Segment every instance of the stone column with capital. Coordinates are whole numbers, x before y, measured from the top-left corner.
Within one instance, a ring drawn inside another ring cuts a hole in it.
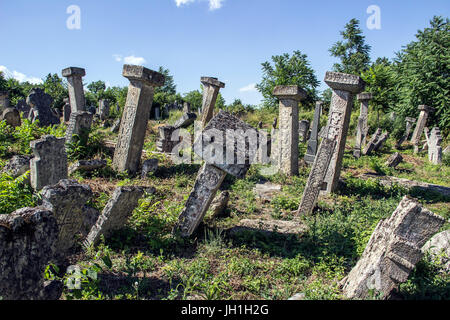
[[[336,146],[324,180],[324,185],[326,185],[325,193],[333,192],[337,189],[345,147],[354,95],[364,90],[365,84],[363,80],[358,76],[349,74],[334,72],[326,72],[324,81],[333,90],[330,108],[326,130],[324,134],[326,138],[336,141]]]
[[[123,76],[129,79],[130,83],[121,121],[118,138],[113,160],[113,168],[120,172],[128,171],[130,174],[134,174],[138,171],[149,117],[151,109],[155,87],[162,86],[165,82],[165,78],[162,74],[146,68],[142,66],[130,65],[124,65],[123,70]]]
[[[368,131],[368,107],[369,101],[373,98],[371,93],[364,92],[357,95],[357,99],[361,102],[360,109],[360,115],[358,119],[358,123],[356,133],[356,137],[353,155],[358,158],[361,156],[361,148],[365,143]]]
[[[86,111],[86,105],[82,79],[86,74],[85,69],[76,67],[69,67],[62,70],[62,76],[67,78],[68,84],[68,88],[71,110],[73,112]]]
[[[201,82],[203,86],[203,90],[202,113],[202,125],[204,128],[213,116],[213,113],[215,105],[220,88],[225,88],[225,83],[221,82],[216,78],[210,77],[201,77]]]
[[[298,175],[298,167],[299,149],[298,151],[299,137],[298,104],[301,100],[306,99],[306,92],[299,87],[294,85],[295,86],[276,86],[273,91],[273,95],[279,99],[279,120],[278,143],[278,148],[277,153],[279,170],[286,175]]]

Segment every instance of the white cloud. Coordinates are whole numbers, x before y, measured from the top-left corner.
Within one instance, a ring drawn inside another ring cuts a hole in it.
[[[113,59],[114,57],[115,61],[119,62],[122,61],[122,55],[117,54],[113,54]]]
[[[175,0],[177,7],[181,7],[180,6],[188,4],[195,1],[196,0]]]
[[[205,0],[209,2],[209,8],[211,11],[219,9],[222,7],[225,0]],[[175,0],[176,6],[179,7],[184,6],[182,5],[187,5],[196,1],[206,1],[204,0]]]
[[[123,61],[125,62],[123,63],[137,65],[142,65],[146,63],[146,60],[142,57],[137,57],[133,55],[125,57],[124,57]]]
[[[255,82],[250,84],[244,87],[239,89],[240,92],[255,92],[257,91]]]
[[[13,78],[20,82],[28,82],[32,84],[42,84],[43,80],[39,78],[35,77],[31,77],[27,76],[24,74],[14,70],[15,71],[10,71],[6,66],[0,65],[0,71],[4,74],[6,78]]]

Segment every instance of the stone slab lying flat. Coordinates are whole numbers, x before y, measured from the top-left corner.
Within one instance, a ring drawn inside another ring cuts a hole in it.
[[[273,184],[269,182],[267,182],[263,184],[256,184],[254,189],[253,190],[257,196],[259,198],[264,202],[270,202],[275,195],[275,194],[280,192],[282,188],[282,186],[281,185]]]
[[[266,233],[295,234],[299,234],[304,233],[307,229],[307,227],[301,223],[297,221],[272,220],[254,219],[244,219],[239,222],[238,226],[231,228],[228,232],[232,235],[244,231],[256,231]]]

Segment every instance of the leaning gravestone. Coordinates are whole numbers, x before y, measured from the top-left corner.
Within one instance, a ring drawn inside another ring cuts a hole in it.
[[[174,127],[175,129],[182,128],[186,128],[190,126],[196,120],[197,116],[195,113],[185,113],[175,122]]]
[[[420,105],[418,108],[420,112],[418,120],[414,131],[411,139],[411,143],[415,146],[414,151],[416,153],[418,152],[418,148],[417,148],[420,142],[421,137],[425,127],[430,113],[434,111],[435,109],[431,107],[424,105]]]
[[[306,163],[311,164],[313,163],[317,152],[318,142],[318,134],[320,122],[320,118],[323,102],[321,101],[317,101],[316,103],[313,122],[312,127],[310,138],[308,141],[307,150],[304,159]]]
[[[66,130],[66,136],[65,136],[67,143],[71,143],[73,140],[73,136],[76,135],[80,136],[81,139],[87,139],[91,128],[93,116],[92,113],[84,111],[79,111],[77,112],[71,112],[70,118],[68,126]]]
[[[68,84],[68,88],[71,110],[73,112],[86,111],[86,104],[84,92],[82,79],[86,74],[85,69],[76,67],[70,67],[62,70],[62,76],[67,78]]]
[[[192,235],[202,220],[215,196],[227,173],[239,178],[243,178],[250,167],[250,163],[254,160],[256,153],[258,135],[257,130],[236,117],[221,110],[215,117],[210,120],[206,128],[204,128],[201,136],[195,141],[194,151],[199,156],[204,159],[206,163],[202,166],[198,174],[192,191],[179,217],[179,221],[177,227],[183,237],[188,237]],[[255,140],[251,141],[252,132]],[[233,133],[231,136],[226,131]]]
[[[0,297],[5,300],[35,300],[45,298],[41,296],[42,291],[44,288],[44,272],[46,267],[54,255],[55,243],[58,233],[58,228],[56,220],[51,211],[44,208],[36,207],[38,208],[22,208],[10,214],[0,215]]]
[[[442,163],[442,153],[443,155],[441,144],[443,139],[440,131],[438,127],[434,127],[431,132],[428,145],[428,151],[429,161],[433,164],[438,165]]]
[[[159,132],[159,139],[157,139],[156,143],[157,151],[165,153],[171,153],[174,148],[179,142],[179,136],[176,134],[174,134],[176,130],[177,129],[173,126],[164,126],[158,128]]]
[[[109,101],[104,99],[100,99],[98,103],[99,103],[99,107],[98,108],[99,112],[98,113],[100,117],[101,120],[105,120],[108,119],[109,115],[110,108]]]
[[[408,140],[413,125],[416,121],[416,119],[415,118],[407,117],[405,118],[406,124],[406,129],[405,133],[402,137],[396,144],[396,148],[398,148],[407,140]]]
[[[324,182],[326,187],[325,192],[327,193],[336,191],[338,184],[347,136],[354,94],[360,93],[364,89],[365,85],[364,81],[358,76],[335,72],[326,72],[324,81],[333,90],[328,120],[325,134],[327,139],[334,140],[337,142],[336,147],[326,174]]]
[[[368,109],[369,101],[373,98],[372,94],[367,92],[364,92],[357,95],[357,99],[361,102],[360,108],[360,112],[357,130],[357,139],[355,144],[355,148],[359,148],[360,151],[361,149],[361,145],[362,147],[365,143],[368,131]]]
[[[34,158],[30,160],[30,175],[31,185],[35,190],[39,190],[48,185],[51,185],[56,183],[62,179],[67,179],[68,174],[67,161],[67,155],[65,149],[65,138],[56,138],[51,135],[45,135],[41,139],[32,141],[30,144],[31,149],[33,150]]]
[[[113,168],[120,172],[128,171],[131,174],[136,173],[139,167],[147,126],[152,104],[155,87],[162,86],[165,81],[164,75],[141,66],[129,65],[123,65],[123,76],[129,79],[130,83],[128,89],[127,98],[122,117],[118,139],[113,159]]]
[[[401,283],[406,281],[410,273],[423,256],[421,249],[431,236],[436,233],[445,222],[445,219],[424,208],[415,200],[405,196],[400,203],[390,218],[380,221],[374,231],[359,261],[343,281],[343,291],[346,297],[353,299],[364,299],[369,297],[371,290],[383,298],[387,298],[391,292]]]
[[[44,187],[41,193],[42,197],[42,205],[47,209],[52,211],[59,227],[58,237],[55,246],[55,260],[60,263],[70,252],[76,243],[78,234],[82,231],[85,218],[85,204],[89,201],[93,194],[91,188],[87,185],[78,184],[76,180],[72,180],[62,179],[55,185]]]
[[[371,140],[366,145],[363,151],[363,155],[369,155],[373,152],[375,147],[377,143],[380,138],[382,132],[381,128],[377,128],[376,132],[372,135]]]
[[[0,120],[5,120],[7,124],[15,128],[16,127],[21,125],[21,120],[19,111],[15,108],[6,108],[3,112]]]
[[[205,127],[210,120],[213,116],[213,112],[215,107],[215,105],[220,88],[225,88],[225,84],[221,82],[216,78],[212,77],[201,77],[201,82],[203,86],[203,90],[202,113],[202,127]]]
[[[373,150],[375,152],[381,149],[386,141],[389,135],[387,132],[384,132],[379,138],[375,144]]]
[[[64,100],[63,112],[63,116],[64,122],[66,122],[70,121],[71,109],[71,108],[68,97],[67,99],[66,97]]]
[[[301,120],[299,123],[299,142],[304,143],[307,141],[309,133],[310,123],[308,120]]]
[[[389,159],[385,162],[385,166],[394,168],[403,161],[403,157],[397,152],[396,152],[388,158]]]
[[[52,110],[51,105],[53,103],[53,99],[50,95],[45,93],[42,89],[38,88],[34,88],[30,93],[27,98],[27,103],[31,108],[28,119],[33,123],[37,120],[39,120],[39,126],[43,127],[52,125],[56,125],[60,124],[60,120],[57,114]]]

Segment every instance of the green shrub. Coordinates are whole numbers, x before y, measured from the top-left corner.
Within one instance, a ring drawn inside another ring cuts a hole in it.
[[[36,199],[33,195],[33,191],[31,187],[28,182],[29,178],[29,171],[20,176],[15,179],[3,172],[0,176],[0,214],[7,214],[11,213],[16,210],[23,207],[32,207],[36,204]]]

